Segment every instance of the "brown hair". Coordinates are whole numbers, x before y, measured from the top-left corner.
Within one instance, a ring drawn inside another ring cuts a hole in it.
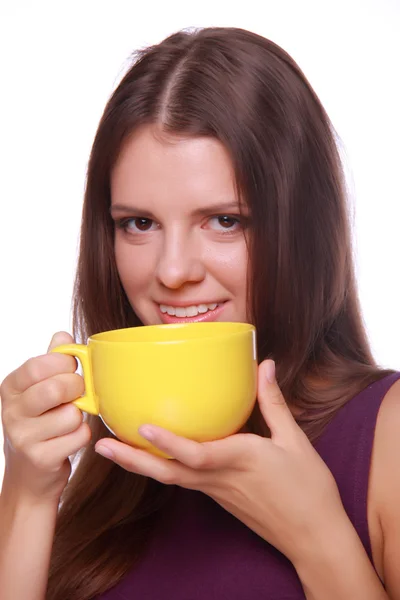
[[[139,125],[156,124],[166,133],[193,136],[211,136],[220,140],[230,153],[235,169],[238,190],[250,208],[252,226],[250,240],[249,306],[258,334],[259,361],[272,356],[277,363],[277,377],[286,399],[296,408],[299,423],[313,441],[333,415],[356,393],[385,374],[374,365],[361,319],[354,274],[343,174],[333,128],[318,98],[296,63],[277,45],[253,33],[234,28],[210,28],[197,31],[175,33],[158,45],[142,50],[108,102],[98,128],[89,162],[81,234],[81,247],[76,279],[74,312],[75,332],[84,342],[92,333],[140,324],[121,286],[114,258],[114,229],[110,214],[110,174],[125,140]],[[127,571],[141,552],[169,488],[125,471],[95,454],[92,447],[100,437],[110,435],[99,419],[90,417],[93,437],[65,491],[58,519],[49,580],[47,600],[87,600],[113,586]],[[268,434],[256,409],[249,424],[254,432]]]

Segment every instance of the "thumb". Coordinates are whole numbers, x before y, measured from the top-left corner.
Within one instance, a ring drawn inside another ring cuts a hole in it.
[[[258,400],[261,412],[271,432],[272,437],[286,433],[298,427],[294,419],[276,380],[275,371],[275,364],[273,360],[265,360],[260,364],[258,374]]]
[[[58,346],[66,344],[74,343],[74,339],[69,333],[62,331],[54,334],[52,338],[49,346],[47,352],[49,352]]]

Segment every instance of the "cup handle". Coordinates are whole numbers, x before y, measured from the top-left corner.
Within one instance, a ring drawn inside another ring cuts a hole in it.
[[[93,415],[99,415],[98,399],[94,391],[92,372],[88,347],[82,344],[65,344],[52,349],[51,351],[73,356],[79,359],[82,365],[84,381],[85,383],[85,394],[73,402],[79,409]]]

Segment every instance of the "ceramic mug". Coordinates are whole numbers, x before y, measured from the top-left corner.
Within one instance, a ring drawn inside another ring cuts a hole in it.
[[[99,416],[110,431],[123,442],[163,455],[138,433],[138,428],[145,423],[158,425],[184,437],[201,442],[223,438],[236,432],[245,424],[251,413],[256,399],[257,371],[256,338],[254,326],[246,323],[211,322],[201,323],[142,326],[99,333],[90,337],[87,344],[70,344],[59,346],[51,351],[75,356],[81,362],[85,385],[85,394],[74,402],[78,408],[88,413]]]

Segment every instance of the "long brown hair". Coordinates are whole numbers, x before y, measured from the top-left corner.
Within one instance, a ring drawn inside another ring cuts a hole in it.
[[[75,334],[83,341],[96,332],[140,324],[121,286],[114,258],[114,229],[110,214],[110,174],[124,142],[140,124],[155,124],[167,134],[214,137],[221,141],[229,152],[236,172],[238,191],[250,209],[252,227],[249,245],[249,306],[258,334],[259,361],[271,356],[276,360],[278,381],[288,402],[295,408],[299,423],[313,441],[333,415],[356,393],[385,374],[373,361],[361,317],[355,281],[343,174],[332,125],[318,98],[296,63],[277,45],[253,33],[234,28],[210,28],[197,31],[175,33],[161,43],[136,53],[135,61],[109,100],[98,128],[89,162],[82,223],[80,254],[76,280],[74,312]],[[48,600],[87,600],[110,588],[124,575],[141,552],[168,493],[166,487],[127,472],[96,455],[92,447],[100,437],[110,435],[98,418],[89,418],[94,435],[64,493],[57,526],[48,586]],[[257,409],[249,422],[253,432],[266,433]]]

